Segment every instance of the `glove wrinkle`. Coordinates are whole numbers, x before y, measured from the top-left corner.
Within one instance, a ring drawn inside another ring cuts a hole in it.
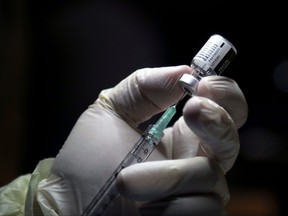
[[[233,80],[229,78],[221,76],[209,76],[203,78],[200,82],[198,88],[198,96],[206,97],[212,100],[218,104],[226,110],[230,114],[236,125],[237,129],[241,127],[247,121],[248,113],[248,108],[246,100],[243,94],[237,83]]]
[[[216,162],[205,157],[195,157],[193,158],[173,160],[154,161],[143,163],[133,165],[122,170],[117,179],[117,185],[120,193],[126,198],[138,201],[147,201],[158,200],[168,196],[174,196],[186,194],[203,193],[215,193],[226,199],[228,191],[226,183],[221,185],[221,190],[216,187],[218,181],[223,179],[224,174]]]

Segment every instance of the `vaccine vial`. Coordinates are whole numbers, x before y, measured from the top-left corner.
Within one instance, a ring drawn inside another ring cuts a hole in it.
[[[220,75],[226,68],[230,63],[235,56],[236,56],[237,52],[236,48],[225,38],[217,34],[213,34],[208,40],[192,60],[191,67],[193,70],[191,74],[186,74],[182,75],[178,82],[185,92],[191,96],[197,94],[197,90],[198,84],[202,77],[213,75]]]

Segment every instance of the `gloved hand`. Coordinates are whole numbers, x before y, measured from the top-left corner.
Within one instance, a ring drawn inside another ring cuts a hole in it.
[[[183,110],[183,116],[178,119],[173,126],[166,129],[165,134],[161,142],[153,152],[147,162],[136,164],[122,170],[118,176],[117,182],[122,198],[116,201],[115,207],[110,211],[111,215],[201,215],[205,214],[218,215],[225,214],[225,204],[229,199],[229,192],[225,179],[225,174],[233,165],[237,157],[239,149],[239,141],[237,129],[243,125],[247,118],[247,106],[243,93],[234,81],[222,76],[210,76],[202,79],[198,87],[198,95],[188,100]],[[139,124],[149,119],[154,115],[165,110],[180,99],[184,92],[177,83],[183,73],[191,73],[191,68],[187,66],[174,66],[176,67],[148,68],[136,71],[113,88],[102,91],[96,101],[81,115],[55,160],[52,169],[52,175],[43,183],[39,185],[38,198],[41,207],[53,208],[61,215],[80,215],[119,164],[139,138],[142,132],[137,128]]]

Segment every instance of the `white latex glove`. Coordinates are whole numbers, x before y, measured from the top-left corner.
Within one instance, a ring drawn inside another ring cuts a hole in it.
[[[153,152],[148,161],[144,163],[136,164],[122,170],[118,177],[118,186],[123,197],[116,201],[115,207],[110,211],[110,215],[208,215],[218,215],[225,214],[225,204],[229,199],[229,193],[225,179],[225,174],[233,165],[237,157],[239,149],[239,141],[237,129],[245,123],[247,116],[247,105],[241,90],[233,80],[220,76],[204,77],[199,84],[197,97],[192,97],[186,104],[183,110],[183,116],[171,127],[166,129],[162,141]],[[138,125],[178,101],[183,93],[177,82],[183,73],[191,73],[191,68],[187,66],[177,66],[175,67],[149,68],[136,71],[113,88],[102,91],[98,98],[80,117],[55,160],[52,170],[53,175],[40,187],[38,201],[42,203],[49,202],[60,215],[80,215],[138,139],[142,132],[137,129]]]

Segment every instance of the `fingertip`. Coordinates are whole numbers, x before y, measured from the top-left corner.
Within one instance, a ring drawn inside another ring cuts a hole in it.
[[[196,129],[201,130],[201,129],[204,125],[207,126],[208,121],[215,120],[220,117],[220,111],[222,111],[222,108],[217,104],[211,100],[207,99],[208,98],[196,97],[197,96],[190,98],[185,105],[183,109],[183,116],[186,123],[190,128],[195,130]]]
[[[193,117],[195,117],[199,116],[200,112],[199,105],[200,101],[198,97],[193,97],[188,100],[183,108],[183,114],[184,118],[190,120],[188,119],[193,119]]]

